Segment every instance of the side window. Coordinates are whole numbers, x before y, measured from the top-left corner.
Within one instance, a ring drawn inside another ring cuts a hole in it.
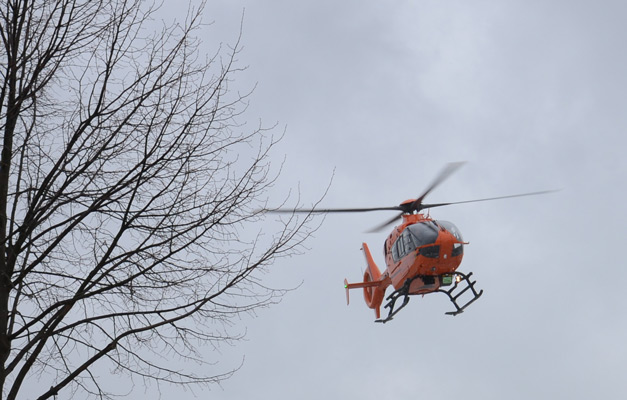
[[[393,259],[395,262],[401,259],[402,257],[402,239],[400,236],[395,242],[392,247],[392,253]]]
[[[403,240],[403,236],[400,236],[397,240],[395,244],[395,246],[398,258],[397,256],[397,260],[398,259],[402,258],[405,254],[405,252]]]
[[[392,248],[392,250],[394,261],[397,261],[413,251],[414,251],[417,246],[414,236],[406,229],[401,236],[397,239]]]
[[[405,255],[409,253],[414,250],[417,247],[413,236],[410,232],[410,231],[406,229],[403,233],[403,236],[402,234],[404,245]]]
[[[400,259],[398,251],[398,245],[397,247],[398,239],[391,247],[391,251],[393,258],[394,261],[398,261],[398,259]]]

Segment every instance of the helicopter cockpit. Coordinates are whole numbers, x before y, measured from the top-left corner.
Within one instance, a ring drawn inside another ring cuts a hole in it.
[[[452,234],[459,242],[463,242],[463,238],[459,230],[452,222],[440,220],[436,223]],[[463,243],[454,243],[452,252],[451,256],[454,257],[463,254]]]
[[[463,238],[460,231],[459,230],[452,222],[439,220],[438,219],[437,224],[445,229],[455,236],[456,239],[461,242],[463,241]]]
[[[401,235],[396,241],[392,247],[392,256],[396,262],[419,247],[420,255],[430,258],[439,258],[440,246],[436,245],[428,246],[435,243],[438,237],[440,230],[443,229],[451,233],[459,242],[463,241],[461,233],[457,227],[452,223],[448,221],[436,221],[429,220],[410,225],[405,229]],[[451,256],[454,257],[463,254],[463,243],[455,243],[453,249]]]
[[[413,251],[418,247],[425,246],[434,243],[438,237],[439,227],[432,221],[426,221],[414,224],[407,227],[396,241],[392,247],[392,255],[394,260],[397,261]],[[422,255],[433,258],[437,258],[439,253],[439,246],[430,246],[426,247],[422,247],[420,251]]]

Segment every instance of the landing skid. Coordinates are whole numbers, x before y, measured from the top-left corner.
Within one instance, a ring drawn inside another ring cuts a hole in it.
[[[473,274],[471,271],[468,275],[458,272],[455,274],[462,278],[459,283],[456,279],[453,286],[448,290],[439,289],[436,291],[446,294],[456,308],[456,310],[444,313],[447,315],[451,315],[455,316],[461,313],[471,304],[475,301],[483,294],[483,289],[477,292],[474,287],[475,281],[470,282],[470,278]],[[467,291],[470,289],[471,290],[473,297],[461,307],[457,302],[457,299]],[[453,295],[453,293],[458,287],[460,282],[466,282],[466,286],[457,293]]]
[[[477,292],[474,287],[475,281],[470,281],[470,277],[472,276],[472,272],[467,275],[459,272],[454,272],[454,284],[449,290],[437,289],[432,292],[440,292],[446,294],[455,307],[455,311],[446,312],[445,314],[454,316],[462,313],[465,309],[482,295],[483,290]],[[389,301],[383,307],[389,309],[388,316],[384,319],[377,319],[375,322],[385,323],[390,321],[397,313],[409,303],[410,296],[409,289],[412,282],[416,279],[425,277],[419,276],[407,280],[401,288],[393,292],[385,299]],[[460,306],[457,301],[467,290],[471,290],[473,297],[464,304]],[[396,301],[403,296],[402,304],[396,308]],[[466,286],[462,288],[456,293],[455,292],[460,286],[460,282],[465,282]]]

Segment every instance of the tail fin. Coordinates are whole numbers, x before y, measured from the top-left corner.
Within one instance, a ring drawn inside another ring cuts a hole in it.
[[[363,288],[364,296],[365,301],[369,308],[375,309],[376,318],[380,318],[380,307],[387,287],[389,283],[384,279],[381,278],[381,273],[374,261],[366,243],[363,243],[363,249],[367,264],[367,268],[364,274],[364,281],[360,283],[348,283],[346,279],[344,281],[347,299],[347,305],[349,302],[349,289]]]
[[[372,281],[376,281],[380,280],[381,276],[380,270],[375,263],[369,249],[368,245],[364,242],[362,245],[362,250],[364,251],[364,255],[366,259],[367,265],[367,270],[369,273]]]

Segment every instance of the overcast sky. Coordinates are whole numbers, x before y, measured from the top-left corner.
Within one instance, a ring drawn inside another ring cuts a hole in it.
[[[244,13],[240,66],[248,66],[233,87],[244,90],[257,84],[246,118],[253,128],[260,120],[287,134],[274,151],[277,166],[286,158],[281,178],[271,194],[278,204],[292,190],[300,191],[300,204],[309,206],[319,199],[334,176],[323,206],[336,207],[389,206],[419,195],[448,161],[469,162],[427,198],[429,202],[455,201],[556,188],[564,190],[550,195],[433,209],[431,217],[453,221],[469,242],[460,271],[473,273],[485,295],[458,317],[443,315],[453,307],[442,294],[417,297],[389,324],[377,324],[358,291],[353,292],[351,305],[346,307],[343,280],[361,281],[365,263],[359,247],[366,241],[383,270],[382,242],[389,232],[370,234],[364,232],[390,216],[384,213],[328,216],[302,256],[281,260],[263,278],[269,286],[287,288],[303,284],[275,306],[240,322],[248,340],[219,350],[216,374],[245,362],[237,374],[208,395],[224,399],[408,399],[618,399],[627,397],[627,312],[625,248],[627,151],[627,50],[625,46],[627,5],[624,1],[431,1],[343,0],[263,1],[208,1],[204,20],[215,22],[204,30],[203,46],[210,53],[221,43],[234,43]],[[162,391],[167,398],[191,396],[174,388]]]

